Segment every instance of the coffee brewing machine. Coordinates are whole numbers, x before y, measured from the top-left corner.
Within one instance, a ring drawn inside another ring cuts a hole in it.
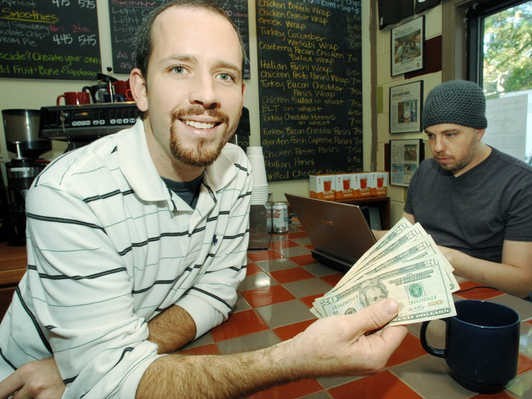
[[[5,164],[7,179],[7,210],[4,222],[8,245],[25,245],[25,226],[26,222],[25,211],[25,204],[26,194],[33,180],[42,170],[47,162],[39,157],[51,149],[51,141],[39,137],[40,121],[40,110],[28,109],[7,109],[2,111],[3,123],[7,149],[10,153],[10,161]]]
[[[70,150],[81,147],[99,138],[104,136],[132,126],[136,121],[139,112],[134,102],[117,102],[113,103],[98,103],[83,105],[48,106],[41,107],[40,136],[47,139],[63,141],[67,142],[67,150]]]

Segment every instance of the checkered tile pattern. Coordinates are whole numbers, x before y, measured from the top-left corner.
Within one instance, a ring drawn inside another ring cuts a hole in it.
[[[288,234],[272,234],[269,250],[249,251],[247,277],[239,288],[240,296],[235,309],[229,320],[187,347],[184,352],[192,354],[224,354],[258,349],[290,338],[302,331],[316,319],[309,310],[313,300],[330,290],[342,276],[340,272],[317,263],[310,254],[311,244],[305,233],[299,229],[293,228]],[[287,399],[296,398],[325,399],[361,398],[378,399],[443,398],[447,399],[470,398],[515,399],[532,397],[532,346],[530,342],[532,335],[532,304],[488,288],[476,288],[476,284],[465,281],[460,284],[463,291],[457,298],[486,299],[508,305],[518,312],[523,322],[521,328],[521,353],[519,360],[518,376],[512,381],[504,392],[494,395],[478,395],[461,387],[450,377],[444,360],[428,355],[421,346],[419,339],[419,325],[410,325],[407,337],[390,359],[385,370],[363,378],[355,377],[321,378],[314,380],[305,380],[282,385],[251,395],[250,399]],[[432,333],[429,325],[429,338],[434,346],[444,347],[444,338],[436,327]],[[431,325],[439,323],[444,323],[436,320]]]

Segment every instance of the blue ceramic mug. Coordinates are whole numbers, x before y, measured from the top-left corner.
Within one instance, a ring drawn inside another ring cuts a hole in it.
[[[464,387],[472,391],[482,393],[494,393],[503,390],[505,386],[516,374],[519,349],[520,320],[518,314],[512,309],[503,305],[484,301],[472,300],[463,300],[455,303],[457,315],[446,319],[445,348],[441,349],[432,347],[427,343],[426,332],[429,322],[423,322],[421,326],[420,335],[421,344],[428,353],[435,356],[445,358],[453,378]]]

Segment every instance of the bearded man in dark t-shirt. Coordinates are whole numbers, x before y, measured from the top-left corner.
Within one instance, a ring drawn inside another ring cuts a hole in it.
[[[455,269],[455,274],[521,297],[526,297],[532,291],[532,167],[481,142],[487,126],[485,114],[485,97],[480,87],[472,82],[459,80],[446,82],[438,86],[427,95],[422,122],[434,158],[423,161],[410,182],[404,215],[412,222],[419,222],[434,239]]]

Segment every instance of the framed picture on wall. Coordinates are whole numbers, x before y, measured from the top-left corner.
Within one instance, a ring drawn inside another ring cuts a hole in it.
[[[424,17],[423,15],[398,26],[391,30],[391,75],[396,76],[408,72],[418,70],[423,68],[423,54],[424,32]]]
[[[408,186],[413,175],[419,166],[420,162],[424,159],[424,144],[422,139],[399,139],[397,140],[390,140],[390,185],[401,186],[407,187]]]
[[[414,82],[390,87],[389,92],[389,107],[390,129],[390,133],[396,133],[419,132],[421,129],[421,119],[423,92],[423,80]]]
[[[415,13],[419,13],[434,7],[440,4],[441,0],[415,0]]]

